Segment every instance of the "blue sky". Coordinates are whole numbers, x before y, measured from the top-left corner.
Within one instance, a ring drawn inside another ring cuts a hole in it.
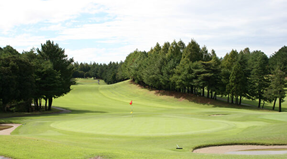
[[[124,61],[127,55],[137,49],[143,51],[148,51],[158,42],[161,46],[165,41],[181,40],[187,44],[193,39],[197,41],[201,47],[206,46],[209,50],[214,49],[219,57],[222,57],[233,49],[240,51],[247,47],[251,50],[260,50],[269,56],[283,46],[287,44],[287,0],[281,0],[180,0],[147,0],[143,1],[131,0],[83,0],[79,1],[61,0],[10,0],[1,2],[0,11],[0,47],[10,45],[20,52],[29,50],[32,48],[39,48],[41,44],[48,40],[52,40],[65,49],[68,56],[79,62],[88,62],[107,63],[111,61]]]

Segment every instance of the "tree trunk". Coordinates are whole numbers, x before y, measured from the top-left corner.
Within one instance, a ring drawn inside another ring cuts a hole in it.
[[[276,97],[273,104],[273,108],[272,108],[274,111],[275,107],[275,106],[277,98]]]
[[[279,98],[279,112],[281,112],[281,98]]]
[[[234,104],[234,97],[232,93],[231,96],[231,103]]]
[[[48,104],[48,109],[50,112],[51,108],[53,99],[54,98],[50,97],[49,97],[48,101],[49,99]]]
[[[45,102],[45,111],[49,110],[47,108],[47,98],[44,98]]]
[[[205,90],[203,86],[202,91],[202,95],[204,98],[205,95],[205,91],[204,93]]]
[[[41,111],[42,107],[42,98],[40,98],[39,101],[39,108]]]
[[[208,98],[209,98],[210,90],[208,88],[207,97]]]
[[[265,104],[265,102],[264,100],[261,108],[263,109]]]
[[[34,98],[34,107],[37,112],[38,110],[38,99],[36,98]]]
[[[229,95],[228,93],[227,101],[229,104]]]
[[[242,100],[242,96],[240,96],[239,105],[241,105]]]
[[[216,92],[215,91],[213,98],[214,96],[215,101],[217,98]]]
[[[30,100],[29,98],[26,102],[25,100],[25,105],[27,112],[29,112],[33,110],[31,106],[32,102],[32,97]]]
[[[238,96],[235,96],[235,102],[238,106],[239,105],[238,100]]]
[[[210,91],[210,96],[211,100],[213,97],[213,93],[214,92]]]
[[[261,101],[261,97],[260,99],[259,97],[258,108],[260,108]]]

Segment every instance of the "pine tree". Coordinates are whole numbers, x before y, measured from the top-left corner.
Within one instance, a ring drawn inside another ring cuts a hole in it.
[[[258,108],[260,108],[261,104],[261,100],[262,100],[264,96],[263,95],[266,88],[267,90],[268,85],[269,85],[268,81],[266,77],[268,73],[268,68],[267,70],[268,62],[268,58],[263,52],[259,51],[253,51],[250,56],[248,63],[249,66],[248,66],[251,71],[250,73],[250,77],[248,81],[248,96],[252,99],[258,99]]]
[[[284,99],[286,95],[285,92],[284,87],[285,89],[285,73],[282,71],[281,70],[279,66],[272,72],[271,78],[271,82],[268,88],[265,92],[264,95],[266,99],[270,102],[274,101],[273,107],[272,109],[274,110],[277,99],[279,99],[279,112],[281,112],[281,103],[284,102]]]
[[[54,43],[53,41],[47,40],[45,44],[41,44],[41,49],[37,49],[38,54],[46,61],[50,61],[54,70],[59,72],[60,73],[61,83],[62,81],[61,86],[55,94],[48,98],[49,102],[49,108],[47,109],[51,110],[52,102],[53,98],[59,97],[67,93],[72,89],[70,88],[73,83],[71,79],[74,69],[72,65],[73,61],[73,59],[68,59],[67,55],[65,55],[65,50],[59,47],[59,45]]]
[[[229,93],[234,95],[236,99],[236,104],[241,104],[238,101],[238,97],[243,95],[245,93],[245,89],[244,89],[247,83],[247,79],[244,73],[244,71],[239,62],[237,62],[233,68],[231,74],[229,78],[229,82],[227,86],[227,90]]]

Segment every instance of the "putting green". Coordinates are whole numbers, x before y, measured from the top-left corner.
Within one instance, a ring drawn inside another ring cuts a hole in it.
[[[277,121],[285,121],[286,122],[287,121],[287,117],[286,114],[284,114],[280,113],[282,114],[278,114],[266,115],[262,116],[261,118],[269,119]]]
[[[129,115],[118,117],[120,116],[105,118],[101,118],[74,120],[56,122],[50,125],[55,128],[64,130],[85,133],[99,134],[114,135],[118,135],[141,136],[162,136],[175,135],[190,134],[207,132],[212,131],[216,131],[229,128],[230,124],[226,122],[215,121],[192,118],[169,117],[165,116],[145,117],[140,117]]]

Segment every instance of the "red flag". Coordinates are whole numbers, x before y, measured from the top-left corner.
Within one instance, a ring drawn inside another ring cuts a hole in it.
[[[132,105],[132,101],[131,100],[130,105]]]

